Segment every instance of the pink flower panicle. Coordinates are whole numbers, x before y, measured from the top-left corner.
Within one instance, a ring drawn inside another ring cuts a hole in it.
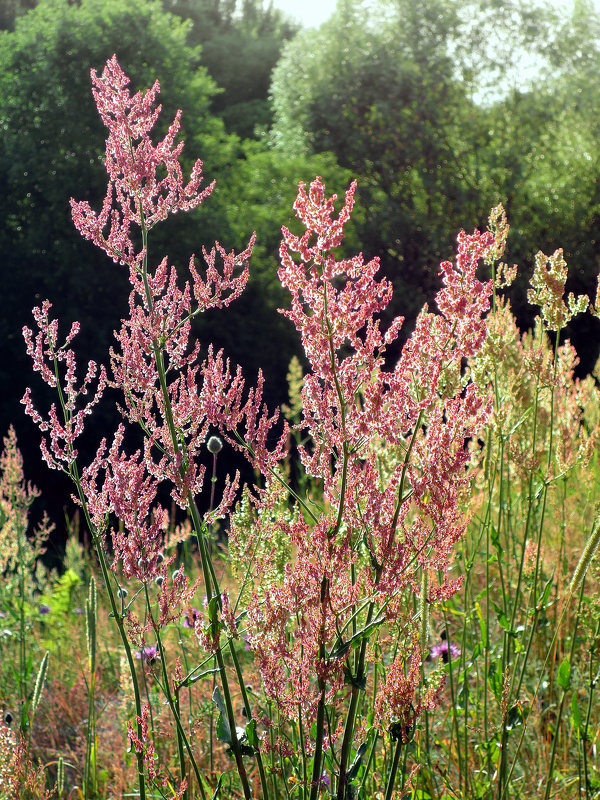
[[[127,722],[128,736],[136,753],[142,753],[149,780],[164,789],[169,787],[169,796],[174,800],[183,800],[187,791],[187,779],[183,779],[175,789],[160,763],[158,754],[154,745],[153,736],[150,732],[150,705],[143,705],[141,716],[135,716],[138,730],[134,729],[134,722],[130,720]]]
[[[319,444],[311,456],[301,448],[301,457],[309,474],[329,479],[331,457],[339,458],[345,445],[353,452],[361,451],[384,411],[378,397],[382,388],[377,376],[382,364],[384,350],[398,335],[403,319],[396,318],[384,337],[374,316],[386,308],[393,292],[388,280],[375,281],[374,277],[379,267],[377,258],[364,264],[362,255],[338,262],[331,250],[342,242],[344,224],[348,221],[354,202],[355,182],[347,191],[344,205],[336,220],[332,219],[334,197],[325,200],[323,183],[318,179],[311,184],[308,194],[301,183],[294,209],[308,231],[301,237],[294,236],[284,227],[280,251],[281,266],[278,273],[282,284],[292,293],[291,309],[282,311],[299,330],[311,370],[304,380],[303,395],[303,426]],[[335,281],[343,276],[348,277],[342,289],[337,289]],[[352,352],[344,357],[339,354],[344,346],[350,346]],[[355,402],[359,392],[363,400],[362,408]],[[299,264],[292,258],[293,252],[300,256]]]
[[[61,385],[60,394],[62,405],[61,420],[55,403],[50,406],[47,420],[35,409],[31,396],[31,388],[27,388],[21,402],[25,407],[25,411],[43,432],[49,432],[49,440],[42,437],[41,448],[42,454],[49,467],[68,472],[77,455],[75,440],[83,433],[85,418],[89,415],[102,396],[106,383],[106,372],[104,366],[98,367],[94,361],[89,361],[86,375],[78,385],[75,353],[69,346],[79,330],[79,323],[74,322],[68,335],[62,345],[58,345],[58,321],[49,319],[50,301],[44,301],[41,307],[33,308],[33,314],[40,331],[34,338],[32,330],[25,326],[23,330],[27,353],[32,358],[34,370],[40,373],[44,381],[51,387],[57,388],[59,371],[64,363],[64,381]],[[78,409],[82,397],[87,396],[92,383],[97,379],[97,386],[92,397]]]
[[[395,738],[400,739],[405,743],[411,740],[416,722],[425,710],[432,710],[439,704],[440,696],[444,687],[444,680],[441,679],[431,685],[424,691],[420,692],[422,656],[418,636],[414,635],[408,649],[408,655],[403,653],[397,657],[388,669],[384,685],[379,691],[375,701],[375,715],[376,725],[382,730],[389,730]]]
[[[222,351],[214,352],[211,346],[203,366],[203,376],[202,399],[207,419],[213,427],[217,428],[228,443],[248,456],[255,467],[265,474],[274,469],[287,454],[289,442],[289,427],[284,420],[282,432],[278,433],[279,412],[277,409],[271,416],[263,400],[264,377],[259,370],[256,386],[249,389],[244,402],[245,383],[239,366],[234,374],[231,373],[229,361],[225,359]]]
[[[204,469],[198,457],[210,428],[204,404],[205,393],[199,391],[204,371],[198,363],[199,345],[190,346],[191,318],[205,309],[226,307],[241,294],[248,280],[248,263],[256,236],[241,253],[228,252],[217,243],[210,251],[202,250],[207,269],[201,274],[192,255],[189,265],[191,280],[180,288],[176,270],[164,258],[154,271],[148,268],[145,248],[137,250],[131,232],[136,226],[147,231],[170,213],[192,210],[210,194],[214,184],[200,191],[201,161],[196,162],[190,180],[184,187],[179,159],[184,143],[174,144],[179,130],[180,111],[162,142],[153,146],[149,135],[161,109],[155,104],[159,89],[158,81],[149,91],[131,96],[127,88],[129,81],[113,55],[100,77],[92,70],[93,93],[100,114],[109,131],[106,147],[106,161],[109,183],[103,209],[97,216],[86,203],[71,202],[74,222],[79,231],[121,263],[128,265],[132,290],[129,301],[129,315],[116,335],[118,347],[111,350],[112,385],[123,390],[125,420],[145,428],[144,467],[156,481],[171,480],[173,500],[182,507],[203,488]],[[238,478],[227,481],[222,501],[212,513],[213,519],[225,513],[233,500]],[[162,387],[157,360],[164,364],[166,385]],[[157,170],[167,174],[159,180]]]
[[[174,144],[179,131],[181,112],[178,111],[164,139],[155,146],[149,136],[161,110],[161,106],[154,106],[160,87],[157,80],[150,90],[130,96],[127,86],[130,82],[114,55],[107,63],[100,77],[92,70],[93,93],[99,113],[109,132],[106,144],[106,166],[110,179],[102,211],[97,215],[86,202],[71,201],[73,221],[80,233],[103,249],[118,263],[132,264],[136,250],[130,236],[130,224],[144,225],[148,230],[171,213],[193,210],[213,191],[214,182],[200,192],[202,161],[196,160],[188,183],[184,184],[179,158],[184,143]],[[159,180],[156,173],[158,169],[166,171],[166,176]],[[103,231],[110,225],[107,236]]]

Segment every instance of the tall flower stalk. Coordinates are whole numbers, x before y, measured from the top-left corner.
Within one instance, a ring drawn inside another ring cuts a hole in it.
[[[299,432],[310,444],[298,447],[305,473],[321,485],[321,503],[305,499],[294,519],[276,523],[276,537],[289,540],[293,557],[277,580],[268,568],[269,548],[250,541],[275,535],[261,524],[261,509],[270,507],[272,478],[285,483],[246,409],[232,405],[228,395],[238,377],[226,372],[211,386],[216,405],[214,419],[231,443],[245,450],[265,476],[268,489],[256,495],[256,526],[244,545],[258,554],[254,563],[254,590],[248,606],[249,640],[260,669],[265,690],[289,725],[299,725],[302,753],[313,757],[305,796],[315,800],[321,789],[324,763],[332,771],[338,799],[348,796],[367,742],[355,745],[356,714],[367,689],[367,663],[379,629],[397,623],[406,648],[393,659],[374,707],[378,728],[401,743],[409,742],[421,712],[435,705],[443,686],[439,679],[424,687],[422,678],[428,630],[414,638],[405,596],[426,586],[422,609],[453,595],[459,584],[448,577],[453,547],[466,529],[459,502],[469,482],[465,442],[483,426],[491,405],[474,384],[461,380],[461,360],[477,353],[483,343],[491,286],[475,278],[477,263],[493,245],[491,234],[460,234],[456,264],[442,263],[443,288],[436,298],[441,315],[424,309],[395,369],[387,371],[384,359],[385,350],[397,337],[403,320],[397,317],[383,334],[377,318],[391,299],[391,283],[375,279],[378,261],[364,262],[362,255],[340,261],[335,257],[354,204],[355,183],[348,190],[340,213],[334,218],[335,195],[329,199],[319,178],[306,190],[301,183],[294,208],[306,231],[298,237],[284,227],[279,278],[291,295],[291,308],[284,312],[299,330],[310,368],[303,380]],[[388,470],[381,463],[385,449],[398,455]],[[399,755],[391,766],[388,794],[392,792]]]
[[[221,605],[221,595],[206,543],[207,523],[201,519],[194,499],[203,486],[204,470],[198,459],[209,429],[201,382],[203,369],[198,362],[199,347],[188,344],[192,318],[208,308],[226,306],[242,292],[248,277],[247,263],[254,239],[242,254],[228,253],[218,244],[209,252],[203,250],[207,273],[201,278],[192,256],[189,266],[192,281],[179,288],[176,270],[164,258],[154,270],[149,267],[148,236],[153,227],[172,213],[193,210],[211,193],[214,183],[201,190],[202,162],[196,161],[189,181],[184,183],[179,157],[184,143],[174,144],[181,124],[179,111],[163,140],[154,146],[149,135],[161,110],[155,101],[160,89],[157,81],[149,91],[129,96],[128,79],[113,56],[100,77],[92,70],[93,93],[99,112],[109,132],[106,144],[106,165],[109,181],[102,210],[96,214],[86,202],[71,201],[74,224],[83,235],[128,269],[131,288],[128,317],[117,334],[117,347],[111,351],[112,385],[123,391],[123,420],[140,427],[144,435],[142,449],[130,456],[123,449],[124,428],[118,428],[110,448],[104,439],[92,464],[79,471],[75,441],[82,431],[84,419],[100,396],[107,380],[105,369],[90,363],[84,382],[76,389],[74,352],[68,347],[79,329],[76,323],[62,346],[57,343],[57,322],[49,319],[49,302],[33,312],[41,332],[34,338],[30,330],[23,331],[36,368],[59,395],[59,410],[52,406],[47,421],[34,409],[28,389],[24,398],[27,411],[50,436],[50,443],[42,442],[42,452],[50,467],[65,470],[74,481],[98,553],[112,612],[120,632],[133,681],[137,727],[133,739],[138,761],[140,796],[145,797],[145,769],[158,781],[165,780],[148,760],[147,731],[129,637],[141,648],[151,628],[155,635],[187,606],[197,588],[180,569],[173,578],[168,571],[170,560],[162,558],[166,513],[155,500],[160,483],[169,481],[174,502],[189,512],[198,542],[207,599]],[[118,578],[141,581],[146,591],[149,585],[158,586],[155,599],[158,614],[142,623],[124,601]],[[235,732],[230,689],[220,649],[217,656],[230,729]],[[222,499],[210,518],[216,519],[225,514],[233,499],[238,478],[227,482]],[[246,798],[251,795],[236,735],[230,740]],[[97,374],[99,383],[96,394],[88,405],[78,406]],[[182,797],[188,797],[186,774],[182,772]],[[67,367],[62,387],[60,369],[63,361]],[[109,524],[114,515],[120,523],[116,529]],[[109,563],[109,538],[115,558]]]

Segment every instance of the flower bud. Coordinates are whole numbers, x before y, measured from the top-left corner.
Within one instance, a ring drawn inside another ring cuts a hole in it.
[[[216,455],[219,453],[223,446],[223,442],[219,437],[215,436],[211,436],[207,442],[207,448],[211,454]]]

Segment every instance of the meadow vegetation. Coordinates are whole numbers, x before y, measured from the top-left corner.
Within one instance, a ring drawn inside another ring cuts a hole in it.
[[[509,226],[502,206],[492,208],[486,231],[458,232],[455,259],[440,264],[441,287],[401,344],[402,317],[382,322],[393,291],[376,258],[342,257],[340,247],[354,207],[355,182],[338,203],[319,178],[297,187],[295,229],[282,228],[278,276],[290,299],[282,313],[299,333],[306,365],[290,364],[290,397],[281,414],[263,402],[263,376],[242,375],[216,347],[201,348],[193,336],[192,319],[213,308],[224,315],[245,289],[255,236],[237,253],[216,244],[179,275],[168,257],[154,256],[153,229],[170,215],[208,203],[214,184],[203,184],[203,164],[196,160],[186,180],[180,164],[179,111],[158,143],[150,137],[159,113],[159,84],[134,94],[115,56],[91,79],[97,108],[108,133],[105,163],[109,181],[101,210],[77,198],[71,201],[73,222],[80,233],[113,259],[129,281],[129,307],[104,365],[77,366],[78,322],[64,336],[47,300],[33,310],[35,328],[22,331],[34,369],[55,395],[50,406],[38,405],[35,385],[21,401],[42,433],[42,457],[72,481],[74,509],[62,568],[49,570],[40,558],[53,526],[49,519],[29,531],[29,514],[38,492],[25,481],[16,435],[9,431],[0,463],[0,653],[0,797],[7,800],[47,798],[252,798],[419,800],[600,797],[598,677],[600,673],[600,523],[598,478],[599,392],[595,375],[576,379],[577,354],[563,333],[575,316],[600,313],[600,300],[566,293],[567,267],[561,250],[535,256],[528,298],[538,313],[532,331],[521,334],[504,293],[516,272],[504,259]],[[114,391],[121,421],[86,462],[77,444],[101,397]],[[238,474],[217,481],[221,454],[228,447],[248,458],[256,480],[242,487]],[[197,504],[203,490],[211,494],[207,512]],[[395,346],[400,354],[391,364],[384,356]]]

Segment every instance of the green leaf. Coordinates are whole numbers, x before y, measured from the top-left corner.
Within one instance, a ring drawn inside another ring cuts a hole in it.
[[[544,589],[538,601],[537,606],[537,611],[544,609],[548,601],[552,587],[553,583],[554,573],[553,574],[545,585]]]
[[[359,747],[356,755],[350,767],[347,772],[347,781],[349,782],[353,781],[356,777],[364,756],[367,750],[367,744],[363,742]]]
[[[185,678],[179,685],[182,687],[186,687],[191,685],[210,674],[214,674],[219,672],[219,668],[214,668],[202,672],[196,675],[192,673]]]
[[[224,776],[223,772],[219,777],[217,785],[213,794],[211,800],[217,800],[217,798],[220,792],[221,784]]]
[[[216,734],[218,740],[230,745],[232,744],[232,739],[230,727],[228,722],[226,718],[223,714],[219,714],[217,721],[215,730]]]
[[[232,744],[232,735],[227,716],[225,705],[219,686],[215,686],[212,697],[220,713],[216,725],[216,735],[219,740],[228,744]]]
[[[523,722],[523,715],[521,707],[518,703],[511,707],[508,711],[505,724],[506,731],[514,730],[513,729],[520,726]]]
[[[340,640],[333,648],[329,654],[329,658],[341,658],[350,648],[355,646],[360,643],[363,639],[368,637],[373,630],[384,622],[385,618],[382,616],[378,616],[362,629],[358,631],[347,641]]]
[[[565,657],[562,662],[559,668],[558,673],[557,681],[559,686],[565,691],[566,691],[570,688],[571,667],[569,659]]]
[[[515,636],[515,631],[511,627],[510,622],[504,610],[498,605],[494,603],[494,608],[496,612],[497,621],[504,631],[511,636]]]
[[[490,539],[491,543],[500,555],[504,552],[500,541],[500,536],[498,530],[493,526],[491,526]]]
[[[364,691],[366,687],[366,674],[364,671],[359,675],[355,676],[351,669],[346,666],[344,670],[345,679],[345,683]]]
[[[256,750],[259,746],[259,742],[256,727],[256,719],[251,719],[247,724],[245,728],[245,732],[248,743],[250,747]]]

